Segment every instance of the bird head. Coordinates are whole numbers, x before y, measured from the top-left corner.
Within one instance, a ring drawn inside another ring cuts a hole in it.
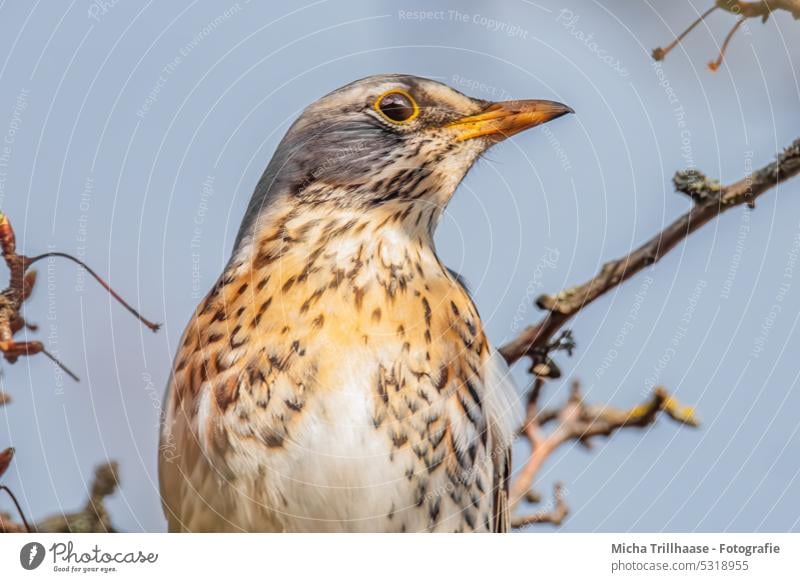
[[[255,190],[240,236],[249,223],[277,200],[308,207],[326,204],[362,212],[388,204],[425,206],[436,219],[464,176],[479,156],[491,146],[519,132],[572,112],[568,106],[553,101],[525,100],[494,102],[469,97],[439,82],[408,75],[378,75],[356,81],[332,92],[308,106],[288,130]]]

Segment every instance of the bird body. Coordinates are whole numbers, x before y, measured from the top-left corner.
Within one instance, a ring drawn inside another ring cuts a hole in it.
[[[159,467],[163,503],[171,531],[502,531],[507,530],[509,449],[514,429],[516,396],[502,358],[490,347],[477,311],[466,290],[438,260],[432,234],[443,209],[465,172],[487,145],[482,139],[455,141],[456,131],[475,131],[471,121],[454,131],[450,121],[480,114],[489,104],[468,98],[435,82],[404,76],[380,76],[349,85],[309,108],[289,131],[257,187],[228,266],[194,314],[181,341],[168,390],[162,425]],[[420,115],[418,102],[426,106],[427,126],[401,135],[389,122]],[[353,105],[386,105],[385,111],[365,114]],[[349,113],[344,119],[330,119],[333,107]]]

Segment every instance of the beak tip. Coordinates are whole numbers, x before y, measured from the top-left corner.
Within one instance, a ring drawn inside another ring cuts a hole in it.
[[[561,103],[559,103],[560,109],[559,115],[576,114],[575,110],[571,107],[565,104]]]

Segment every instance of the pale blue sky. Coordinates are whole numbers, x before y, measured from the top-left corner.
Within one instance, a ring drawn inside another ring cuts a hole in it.
[[[585,280],[606,260],[625,253],[689,207],[670,187],[673,171],[693,164],[726,183],[769,161],[800,129],[797,24],[785,14],[740,30],[719,73],[705,68],[735,18],[716,13],[657,69],[648,54],[687,25],[711,0],[480,2],[319,2],[288,7],[256,2],[119,2],[109,8],[76,1],[0,2],[0,139],[10,139],[0,163],[0,205],[17,227],[21,250],[32,255],[52,248],[80,254],[164,329],[157,336],[144,329],[69,264],[42,265],[40,285],[25,312],[43,327],[38,336],[83,378],[78,384],[57,376],[42,356],[3,366],[2,386],[15,400],[0,412],[0,446],[15,445],[19,454],[6,478],[35,518],[82,505],[93,466],[107,458],[120,460],[123,486],[110,504],[115,524],[128,531],[164,529],[157,493],[156,454],[158,410],[176,342],[199,296],[212,284],[226,259],[251,190],[288,124],[307,103],[351,80],[375,73],[402,72],[437,78],[479,98],[552,98],[570,104],[578,114],[517,137],[497,148],[469,174],[447,212],[436,239],[443,258],[468,279],[491,338],[497,346],[537,316],[531,297]],[[755,211],[737,208],[700,232],[651,270],[581,313],[572,324],[580,349],[562,365],[566,376],[582,378],[589,398],[627,407],[644,398],[651,383],[663,383],[685,403],[697,405],[703,429],[683,429],[663,419],[645,432],[631,431],[597,443],[594,452],[565,447],[544,467],[540,487],[547,493],[554,479],[565,481],[571,511],[565,531],[800,530],[798,402],[800,284],[794,276],[800,238],[800,182],[794,181],[762,197]],[[419,10],[442,11],[422,23],[406,15]],[[562,400],[566,386],[551,385],[544,399]]]

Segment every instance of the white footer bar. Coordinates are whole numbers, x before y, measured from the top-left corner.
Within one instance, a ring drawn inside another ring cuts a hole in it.
[[[257,580],[318,579],[382,582],[451,581],[478,580],[494,582],[513,579],[548,580],[741,580],[800,581],[800,534],[552,534],[470,535],[388,535],[366,534],[338,535],[304,534],[210,534],[176,535],[160,534],[0,535],[0,580],[84,579],[141,580],[153,575],[158,580],[185,580],[187,576],[230,582],[249,580],[255,575]]]

